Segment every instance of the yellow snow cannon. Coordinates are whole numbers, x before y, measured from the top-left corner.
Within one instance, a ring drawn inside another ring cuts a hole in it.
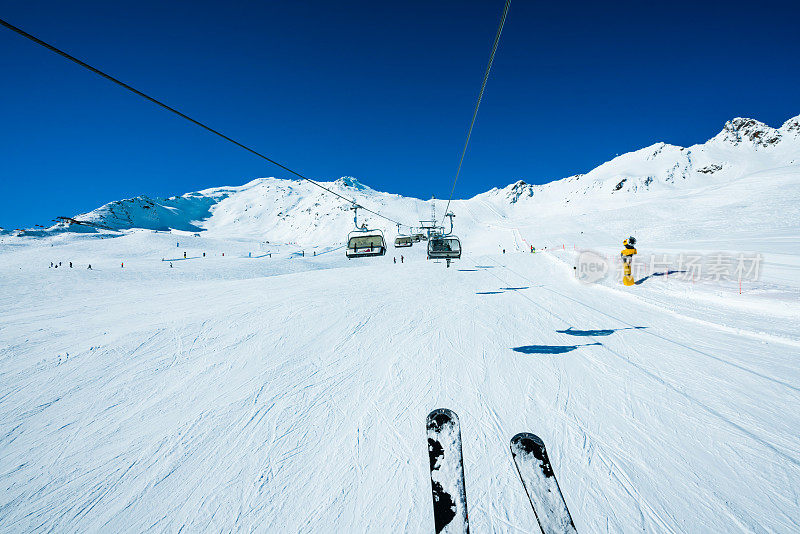
[[[631,237],[624,240],[623,243],[624,247],[620,254],[623,262],[623,279],[622,281],[625,286],[631,286],[635,284],[634,280],[631,273],[631,265],[633,257],[637,252],[636,248],[633,246],[636,242],[635,237]]]

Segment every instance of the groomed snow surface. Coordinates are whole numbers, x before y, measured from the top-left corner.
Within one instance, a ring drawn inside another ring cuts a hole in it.
[[[723,178],[687,175],[659,188],[612,192],[604,185],[554,201],[548,192],[519,185],[453,203],[465,256],[450,267],[425,259],[424,244],[389,251],[386,257],[346,260],[341,245],[352,218],[346,206],[326,205],[295,181],[263,180],[230,191],[210,204],[204,195],[190,217],[175,216],[189,226],[166,231],[136,227],[78,233],[58,229],[29,236],[0,235],[0,531],[155,532],[433,532],[433,519],[425,418],[435,408],[451,408],[460,417],[469,519],[473,532],[536,532],[537,522],[510,456],[509,441],[518,432],[533,432],[543,440],[578,532],[796,532],[800,530],[800,231],[800,166],[769,147],[751,153],[747,169],[730,163]],[[761,253],[758,280],[737,280],[689,279],[649,261],[652,255]],[[594,285],[578,282],[572,268],[583,249],[613,257],[629,234],[639,237],[639,285],[623,287],[615,271]],[[431,203],[370,191],[351,183],[339,184],[401,219],[425,218]],[[284,217],[276,224],[271,201],[256,202],[271,187]],[[388,242],[396,231],[386,223]]]

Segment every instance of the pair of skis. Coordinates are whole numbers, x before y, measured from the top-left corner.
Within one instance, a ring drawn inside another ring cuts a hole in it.
[[[449,534],[469,534],[469,525],[465,488],[460,424],[457,415],[449,409],[437,409],[429,414],[426,421],[434,515],[435,532]],[[512,438],[510,448],[516,468],[543,534],[554,534],[577,533],[551,466],[543,441],[532,433],[519,433]]]

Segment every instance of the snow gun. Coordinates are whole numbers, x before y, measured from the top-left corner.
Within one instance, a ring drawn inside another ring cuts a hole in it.
[[[623,284],[626,286],[631,286],[635,284],[635,282],[631,274],[631,265],[633,257],[637,252],[636,248],[634,246],[637,240],[632,236],[623,241],[624,248],[621,252],[621,255],[623,263]]]

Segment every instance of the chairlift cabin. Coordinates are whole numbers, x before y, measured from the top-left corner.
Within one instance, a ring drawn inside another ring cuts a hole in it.
[[[460,259],[461,255],[461,244],[459,238],[453,235],[437,235],[431,237],[428,242],[427,251],[427,255],[428,259]]]
[[[371,229],[364,228],[351,231],[348,235],[346,254],[348,258],[352,258],[372,256],[383,256],[386,252],[386,245],[383,232],[378,229]]]
[[[406,235],[400,235],[396,236],[394,243],[395,248],[408,247],[412,247],[413,242],[412,236]]]

